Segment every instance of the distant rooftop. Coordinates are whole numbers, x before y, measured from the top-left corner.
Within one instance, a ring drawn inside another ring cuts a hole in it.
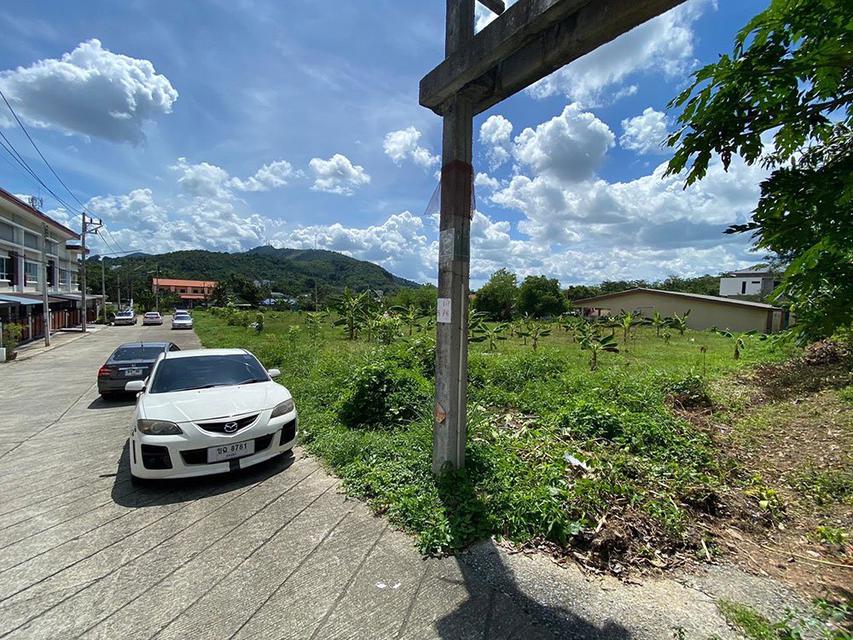
[[[649,288],[634,288],[624,291],[605,294],[588,298],[580,299],[573,301],[577,305],[581,305],[601,301],[634,293],[640,292],[698,300],[704,300],[716,303],[733,305],[765,309],[777,309],[779,308],[768,304],[707,295],[669,291]]]
[[[216,281],[207,281],[183,279],[161,278],[153,278],[153,284],[157,286],[168,286],[191,287],[215,287],[217,283]]]
[[[774,272],[767,267],[761,266],[750,267],[750,268],[732,271],[727,273],[728,276],[753,276],[762,275],[775,276]]]

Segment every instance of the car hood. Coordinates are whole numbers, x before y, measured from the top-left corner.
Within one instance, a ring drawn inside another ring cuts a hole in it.
[[[233,387],[216,387],[205,389],[168,393],[146,394],[141,398],[141,412],[145,418],[181,422],[193,422],[262,411],[273,407],[291,397],[288,390],[275,382],[265,382]]]

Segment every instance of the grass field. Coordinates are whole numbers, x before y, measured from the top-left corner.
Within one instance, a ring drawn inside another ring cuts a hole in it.
[[[749,432],[737,419],[749,393],[731,381],[760,364],[780,362],[798,352],[791,344],[749,338],[739,360],[733,359],[734,341],[710,332],[674,332],[669,340],[657,337],[654,328],[638,327],[626,343],[620,329],[615,330],[621,352],[600,354],[598,371],[590,372],[589,354],[557,326],[534,350],[519,337],[500,342],[489,352],[487,342],[472,344],[469,360],[469,431],[466,469],[435,480],[431,474],[433,342],[430,332],[415,330],[384,345],[345,338],[342,329],[298,313],[266,313],[263,331],[228,324],[223,318],[206,313],[196,314],[196,329],[205,347],[240,346],[252,350],[266,366],[282,369],[280,381],[292,391],[300,413],[301,442],[308,450],[322,458],[343,480],[347,491],[363,499],[397,526],[414,533],[423,552],[436,553],[457,549],[490,535],[543,547],[588,565],[619,573],[630,566],[665,567],[679,554],[711,555],[716,547],[706,523],[734,508],[726,503],[734,490],[750,508],[772,515],[774,489],[727,450],[726,439],[699,418],[718,411],[738,434]]]

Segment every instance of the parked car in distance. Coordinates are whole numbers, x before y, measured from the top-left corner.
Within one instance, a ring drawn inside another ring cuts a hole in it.
[[[143,316],[143,326],[148,325],[162,325],[163,321],[162,317],[159,312],[152,311],[146,312]]]
[[[117,326],[120,325],[135,325],[137,321],[135,312],[130,309],[119,311],[115,314],[113,324]]]
[[[130,465],[132,479],[183,478],[233,471],[254,465],[291,450],[295,444],[297,429],[297,413],[290,391],[271,379],[281,374],[277,369],[266,370],[252,353],[241,349],[206,349],[166,352],[156,363],[148,380],[134,380],[124,387],[130,392],[139,392],[130,438]]]
[[[152,366],[163,353],[180,351],[179,347],[171,342],[137,342],[123,344],[117,348],[100,368],[97,375],[98,392],[105,398],[118,393],[124,393],[127,382],[134,380],[143,380],[148,377]]]
[[[172,318],[171,327],[173,329],[193,329],[193,318],[186,312],[175,312]]]

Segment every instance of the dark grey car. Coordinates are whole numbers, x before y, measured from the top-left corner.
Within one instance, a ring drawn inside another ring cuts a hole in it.
[[[143,380],[147,378],[154,363],[162,353],[170,351],[180,351],[179,347],[171,342],[136,342],[123,344],[117,348],[103,366],[98,370],[98,391],[104,397],[124,392],[126,383],[132,380]]]

